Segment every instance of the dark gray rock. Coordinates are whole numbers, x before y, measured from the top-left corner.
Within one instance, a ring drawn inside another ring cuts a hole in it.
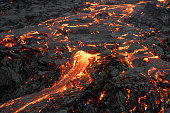
[[[120,71],[121,70],[115,69],[113,69],[110,74],[111,74],[112,77],[115,77],[119,75]]]

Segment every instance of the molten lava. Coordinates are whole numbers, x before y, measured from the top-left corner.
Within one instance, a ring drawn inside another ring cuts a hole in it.
[[[104,56],[110,52],[115,58],[115,56],[121,59],[120,63],[125,63],[129,66],[127,71],[123,70],[121,76],[123,82],[123,77],[127,77],[126,79],[133,77],[146,80],[142,83],[144,84],[148,80],[150,85],[147,89],[154,99],[154,103],[147,102],[147,96],[145,92],[143,95],[135,95],[136,101],[138,105],[133,106],[128,112],[139,112],[135,110],[140,108],[142,112],[146,112],[149,107],[153,107],[153,112],[158,106],[165,101],[168,103],[167,96],[168,98],[168,87],[159,87],[160,83],[168,83],[168,80],[161,79],[169,72],[169,63],[160,59],[161,55],[157,55],[153,49],[149,48],[151,44],[147,44],[147,39],[141,40],[146,34],[150,36],[153,32],[154,35],[156,31],[149,32],[138,28],[133,25],[125,23],[122,19],[132,16],[131,14],[133,13],[135,8],[139,8],[141,4],[144,4],[151,1],[141,1],[134,5],[130,4],[110,5],[102,5],[107,0],[100,0],[102,1],[92,3],[88,2],[85,3],[90,7],[82,8],[83,13],[79,12],[76,14],[65,17],[61,17],[54,19],[48,20],[39,24],[38,27],[43,27],[36,31],[32,31],[25,33],[18,37],[9,32],[9,34],[4,36],[0,43],[6,47],[13,48],[19,51],[20,52],[28,50],[33,49],[40,51],[39,54],[37,51],[36,55],[41,55],[45,54],[50,51],[55,52],[50,57],[54,58],[58,58],[57,54],[63,55],[64,54],[63,50],[68,50],[67,52],[72,54],[70,62],[68,62],[61,64],[60,68],[62,68],[62,73],[58,81],[55,82],[52,87],[43,90],[37,93],[34,93],[30,95],[23,96],[0,105],[1,112],[7,113],[11,113],[23,112],[27,110],[32,105],[38,106],[37,110],[41,110],[42,106],[48,104],[47,100],[50,100],[53,95],[57,94],[61,95],[65,92],[73,89],[79,91],[83,89],[85,85],[90,84],[93,80],[90,76],[90,74],[98,60],[101,59],[99,51],[95,54],[91,54],[96,51],[92,49],[89,53],[84,51],[78,48],[86,47],[97,48],[103,50],[108,50],[103,52]],[[129,102],[134,91],[126,83],[127,88],[123,89],[128,93],[125,97],[125,102],[121,102],[121,104],[129,105],[126,103]],[[35,45],[31,43],[28,47],[31,48],[18,48],[16,49],[17,45],[27,45],[29,41],[26,39],[37,39]],[[98,103],[107,95],[106,91],[102,90],[98,99],[97,98]],[[165,108],[161,105],[160,113],[164,112]],[[88,103],[94,99],[89,98],[85,105],[90,104]],[[158,41],[162,43],[157,37],[152,38]],[[168,0],[157,0],[164,3]],[[8,55],[7,59],[14,60]],[[161,96],[158,100],[156,94]],[[54,64],[50,62],[49,65],[51,66]],[[155,30],[155,28],[150,28],[150,30]],[[124,85],[122,81],[120,86]],[[57,45],[50,48],[50,46],[56,45]],[[142,15],[144,12],[139,13]],[[63,48],[60,45],[64,45]],[[44,78],[47,75],[43,75]],[[115,72],[111,73],[114,75]],[[104,42],[107,40],[109,42]],[[10,51],[11,53],[14,51]],[[116,0],[109,0],[114,1]],[[48,44],[53,43],[55,44]]]
[[[4,107],[8,107],[1,112],[10,113],[12,112],[17,113],[24,109],[30,105],[32,105],[36,103],[40,102],[45,99],[49,99],[47,98],[52,95],[57,93],[61,93],[65,91],[66,90],[71,90],[72,87],[78,87],[73,85],[71,87],[66,85],[73,80],[77,80],[75,81],[77,82],[81,81],[85,83],[78,83],[75,85],[79,85],[83,88],[84,87],[80,85],[88,84],[93,81],[92,80],[92,79],[89,74],[90,73],[86,73],[85,71],[87,67],[92,65],[95,62],[100,59],[100,56],[97,56],[101,53],[95,54],[90,54],[84,51],[80,50],[81,51],[77,51],[76,53],[73,57],[73,62],[71,67],[72,67],[68,72],[67,74],[62,75],[62,76],[57,83],[52,86],[54,87],[48,88],[43,90],[38,93],[37,93],[22,97],[16,99],[8,102],[0,106],[0,108]],[[62,69],[65,70],[65,68]],[[66,66],[67,68],[67,65]]]

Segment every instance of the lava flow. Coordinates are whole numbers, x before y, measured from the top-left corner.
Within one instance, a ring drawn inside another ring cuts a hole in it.
[[[54,84],[44,89],[39,92],[17,98],[0,105],[0,111],[6,113],[28,112],[32,111],[39,112],[47,107],[57,108],[63,102],[58,102],[57,105],[52,105],[48,104],[49,99],[57,101],[58,97],[53,99],[56,95],[64,98],[65,92],[69,92],[78,91],[81,95],[71,94],[78,98],[68,103],[66,101],[60,109],[73,105],[77,107],[70,107],[70,112],[88,112],[89,108],[93,112],[110,112],[114,111],[115,113],[128,112],[157,112],[162,113],[168,111],[169,100],[168,95],[169,86],[168,85],[167,75],[169,74],[169,67],[170,63],[163,56],[168,57],[164,53],[168,47],[164,44],[167,39],[159,35],[160,31],[166,37],[166,31],[157,30],[161,27],[154,22],[153,23],[145,22],[146,26],[140,23],[141,21],[145,21],[144,17],[148,18],[148,20],[152,22],[153,20],[149,18],[150,16],[156,17],[154,11],[149,7],[153,6],[159,13],[164,10],[159,11],[167,2],[166,0],[157,0],[156,4],[152,4],[152,1],[140,1],[135,4],[124,4],[124,0],[120,5],[120,1],[112,0],[101,0],[98,2],[86,2],[86,7],[80,8],[76,13],[71,15],[48,20],[30,28],[27,30],[15,31],[2,34],[3,39],[0,42],[3,46],[9,49],[8,55],[3,59],[2,64],[5,65],[2,69],[9,71],[12,66],[5,68],[9,65],[7,61],[16,62],[23,61],[25,67],[31,67],[32,70],[36,69],[40,70],[26,80],[30,83],[44,78],[54,72],[55,68],[57,67],[62,70],[62,74],[60,76],[54,83]],[[39,64],[43,66],[48,66],[49,70],[45,68],[46,69],[45,74],[40,71],[44,69],[38,68]],[[19,77],[13,77],[18,74],[11,75],[15,82],[19,83],[20,81]],[[170,9],[165,5],[164,11]],[[47,79],[51,78],[50,83],[55,76],[51,76]],[[167,12],[163,18],[167,20]],[[32,58],[37,59],[32,63]],[[32,50],[32,54],[28,52]],[[11,72],[15,72],[14,68]],[[27,81],[24,85],[28,85]],[[110,4],[114,1],[115,4]],[[18,53],[22,54],[17,56]],[[128,18],[130,22],[128,24]],[[104,111],[100,111],[101,108]]]
[[[77,86],[78,84],[82,87],[84,87],[79,84],[83,84],[82,83],[78,83],[80,81],[84,81],[84,83],[88,84],[92,82],[92,80],[88,73],[86,73],[84,72],[88,65],[89,66],[90,66],[100,58],[98,55],[100,54],[90,54],[86,52],[82,51],[77,51],[73,58],[73,62],[72,67],[68,72],[68,73],[62,76],[56,84],[51,88],[49,88],[45,89],[38,93],[32,94],[28,96],[21,97],[14,100],[8,102],[0,106],[0,108],[7,106],[10,106],[1,112],[10,113],[12,112],[17,113],[26,108],[27,106],[32,105],[41,101],[48,98],[49,96],[54,94],[63,92],[64,91],[69,90],[73,87],[77,87],[73,85],[68,87],[67,84],[72,81],[77,79]],[[65,70],[64,68],[63,70]]]

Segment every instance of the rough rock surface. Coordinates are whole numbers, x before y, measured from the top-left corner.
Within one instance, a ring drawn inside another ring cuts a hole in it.
[[[17,29],[25,27],[25,26],[36,25],[39,23],[48,19],[55,18],[63,16],[67,13],[73,13],[83,4],[84,0],[0,0],[0,32],[12,30],[13,29]]]
[[[138,5],[139,0],[134,0],[128,1],[124,0],[112,1],[107,0],[99,5],[91,4],[88,2],[98,2],[98,0],[89,0],[86,5],[80,5],[85,1],[75,0],[34,0],[16,0],[10,3],[10,1],[1,0],[3,12],[0,19],[2,19],[1,23],[0,46],[0,112],[13,112],[20,108],[23,112],[62,113],[79,112],[88,113],[101,113],[105,112],[109,113],[134,112],[160,112],[164,111],[167,112],[170,105],[168,101],[169,75],[170,57],[169,22],[169,3],[164,4],[156,1],[140,3]],[[80,58],[83,63],[78,63],[79,57],[85,58],[92,54],[101,53],[97,56],[101,58],[94,63],[89,65],[83,70],[82,66],[87,64],[83,62],[92,62],[96,60],[93,57],[86,60]],[[89,53],[74,57],[78,51],[84,51]],[[58,88],[63,82],[66,88]],[[62,77],[65,75],[70,75],[66,72],[71,72],[70,76]],[[92,81],[88,84],[85,82],[92,79]],[[72,78],[71,78],[75,74],[80,75]],[[87,79],[82,79],[87,77],[83,75],[88,75]],[[52,94],[54,87],[57,87]],[[82,69],[82,73],[77,73]],[[70,81],[66,80],[70,77]]]

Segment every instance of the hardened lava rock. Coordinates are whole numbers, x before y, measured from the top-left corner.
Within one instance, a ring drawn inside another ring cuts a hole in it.
[[[55,111],[58,113],[63,112],[75,112],[92,113],[108,111],[108,110],[113,111],[120,111],[120,105],[118,104],[115,105],[112,103],[116,103],[117,100],[114,101],[115,97],[120,95],[119,94],[119,93],[122,94],[121,91],[122,89],[120,84],[115,81],[120,82],[121,78],[120,80],[121,77],[119,76],[122,71],[127,69],[127,67],[122,64],[118,58],[112,58],[112,56],[107,56],[106,61],[102,61],[101,60],[102,64],[96,67],[92,73],[91,71],[91,77],[93,78],[93,82],[85,87],[83,90],[75,94],[76,95],[72,97],[68,95],[64,96],[66,97],[68,97],[64,100],[64,97],[62,97],[61,102],[63,98],[63,101],[65,101],[58,107],[54,107],[60,102],[58,102],[60,99],[53,100],[47,107],[42,110],[42,112]],[[123,110],[126,108],[121,109]],[[103,97],[101,95],[102,93]]]
[[[120,58],[112,58],[112,57],[108,55],[105,60],[105,61],[95,68],[93,72],[91,74],[92,79],[93,77],[93,82],[85,87],[82,91],[78,92],[74,92],[74,96],[72,96],[72,94],[67,92],[64,96],[60,97],[56,96],[57,97],[56,99],[52,99],[49,103],[45,108],[40,111],[43,113],[48,112],[67,113],[97,113],[97,112],[101,113],[105,112],[110,113],[133,112],[161,112],[161,110],[163,105],[166,110],[168,107],[166,103],[160,101],[162,97],[162,95],[157,91],[157,87],[154,86],[150,81],[152,78],[145,76],[141,76],[140,74],[134,73],[134,70],[128,71],[126,64],[122,63]],[[125,76],[121,74],[124,70],[130,72]],[[160,86],[158,87],[162,87],[164,86]]]
[[[127,19],[126,21],[130,23],[132,23],[136,26],[141,28],[144,27],[155,28],[157,30],[161,30],[163,26],[167,26],[166,27],[170,26],[170,9],[166,7],[168,7],[168,2],[167,5],[164,5],[160,7],[156,5],[158,4],[154,2],[152,2],[154,3],[150,2],[148,3],[143,6],[142,5],[138,7],[141,7],[139,11],[135,11],[132,16]]]
[[[162,55],[163,60],[170,61],[170,39],[166,39],[163,44],[163,47],[162,47],[165,54],[164,55],[163,57]]]
[[[157,88],[152,82],[155,80],[151,77],[147,76],[143,76],[138,73],[134,70],[128,70],[127,66],[126,65],[122,60],[118,58],[114,58],[109,55],[108,55],[102,63],[93,70],[95,71],[91,73],[91,77],[93,78],[93,82],[85,87],[81,92],[75,93],[75,96],[70,96],[70,94],[66,95],[66,96],[59,99],[53,100],[47,107],[42,110],[42,112],[53,111],[58,112],[56,113],[67,112],[71,113],[73,112],[80,113],[78,112],[87,113],[95,113],[99,112],[101,113],[105,112],[110,113],[133,112],[160,112],[162,111],[162,107],[164,107],[165,111],[167,111],[168,106],[166,102],[167,98],[162,99],[165,101],[161,101],[164,94],[164,93],[161,94],[158,90],[158,88],[163,88],[169,87],[169,86],[163,83],[158,83],[158,84]],[[62,101],[63,102],[59,107],[55,107]],[[120,74],[124,71],[129,72],[125,74]],[[166,79],[165,76],[164,79]],[[101,61],[103,60],[102,58]]]
[[[141,36],[140,37],[148,48],[152,48],[156,55],[160,55],[159,56],[162,60],[169,61],[169,51],[168,53],[169,48],[170,22],[170,8],[168,8],[170,3],[170,2],[165,3],[167,4],[162,4],[162,5],[157,2],[149,2],[144,5],[138,6],[139,8],[139,10],[135,10],[131,16],[125,19],[125,22],[132,24],[138,28],[142,30]],[[149,32],[151,33],[148,33]]]
[[[13,29],[17,29],[25,27],[25,26],[36,25],[41,22],[49,19],[63,16],[66,13],[73,13],[84,4],[84,0],[1,0],[0,3],[0,32],[8,31]]]

